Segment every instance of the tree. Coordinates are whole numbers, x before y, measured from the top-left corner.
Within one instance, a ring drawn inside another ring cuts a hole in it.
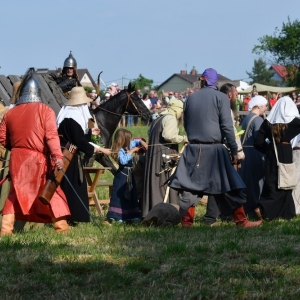
[[[296,20],[292,22],[288,17],[288,22],[283,24],[281,30],[276,27],[273,35],[266,35],[258,39],[261,45],[255,45],[253,49],[253,53],[260,54],[262,53],[270,55],[271,60],[277,64],[285,66],[288,74],[286,80],[286,86],[295,86],[300,87],[300,42],[299,44],[300,36],[300,21]]]
[[[273,71],[272,71],[268,69],[265,61],[261,58],[257,59],[259,60],[254,60],[254,65],[252,69],[252,72],[247,72],[246,70],[247,75],[253,80],[249,83],[252,85],[254,83],[258,83],[262,84],[267,85],[277,86],[278,84],[276,81],[271,79],[274,74]]]
[[[146,86],[147,87],[149,88],[149,91],[152,87],[152,85],[154,81],[151,79],[146,78],[140,74],[138,78],[131,80],[131,83],[134,84],[135,84],[135,88],[138,89],[144,90]]]

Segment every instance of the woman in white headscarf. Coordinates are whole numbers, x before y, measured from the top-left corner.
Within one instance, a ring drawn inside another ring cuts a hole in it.
[[[263,121],[262,115],[263,116],[267,108],[268,101],[262,96],[258,95],[253,97],[248,104],[248,108],[250,112],[243,121],[242,128],[245,131],[241,138],[241,141],[246,158],[241,163],[241,167],[238,171],[246,186],[247,201],[244,205],[245,213],[251,215],[255,215],[254,210],[257,206],[264,183],[265,165],[265,155],[256,150],[253,145],[259,130]]]
[[[97,152],[102,152],[107,155],[110,155],[110,150],[99,147],[97,148],[90,144],[91,134],[97,134],[101,131],[96,128],[89,129],[89,121],[92,117],[90,114],[87,103],[92,102],[91,98],[87,97],[85,90],[81,87],[74,87],[71,91],[67,104],[61,109],[56,120],[60,139],[60,144],[63,147],[69,142],[77,146],[78,150],[74,155],[66,172],[66,174],[76,191],[85,205],[86,209],[85,209],[72,188],[64,177],[60,185],[66,196],[71,214],[69,221],[71,225],[75,222],[89,222],[90,218],[88,213],[89,205],[87,191],[87,185],[82,168],[82,164],[79,152],[82,152],[90,157]]]
[[[293,162],[291,140],[300,133],[300,117],[296,105],[290,97],[285,96],[278,100],[267,118],[262,124],[256,138],[254,145],[255,148],[266,155],[265,168],[265,180],[261,196],[258,205],[259,211],[264,219],[271,220],[278,218],[281,218],[289,220],[295,216],[295,207],[292,195],[292,190],[286,190],[278,189],[278,171],[277,162],[274,149],[272,134],[273,134],[275,141],[275,145],[277,149],[279,162],[288,164]]]

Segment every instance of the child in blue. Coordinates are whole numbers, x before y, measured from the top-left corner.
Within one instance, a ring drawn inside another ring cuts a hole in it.
[[[132,173],[133,165],[132,154],[138,151],[142,147],[147,148],[148,147],[147,143],[142,140],[131,140],[132,136],[131,132],[125,129],[118,129],[115,134],[112,149],[112,157],[119,163],[119,168],[114,177],[113,186],[107,217],[108,222],[115,221],[121,222],[131,220],[140,220],[141,215],[138,203],[137,193],[135,180]]]

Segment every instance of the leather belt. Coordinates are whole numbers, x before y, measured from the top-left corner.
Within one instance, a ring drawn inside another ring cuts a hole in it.
[[[300,150],[300,147],[295,147],[291,150]]]
[[[200,142],[196,141],[193,141],[195,142],[188,142],[191,144],[219,144],[222,142],[204,142],[198,141]]]

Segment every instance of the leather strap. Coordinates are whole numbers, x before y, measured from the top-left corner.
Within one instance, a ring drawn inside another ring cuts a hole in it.
[[[249,130],[250,125],[254,119],[255,118],[259,116],[255,114],[249,121],[247,125],[246,130],[244,134],[244,137],[242,142],[242,146],[244,145],[246,138],[247,134]]]

